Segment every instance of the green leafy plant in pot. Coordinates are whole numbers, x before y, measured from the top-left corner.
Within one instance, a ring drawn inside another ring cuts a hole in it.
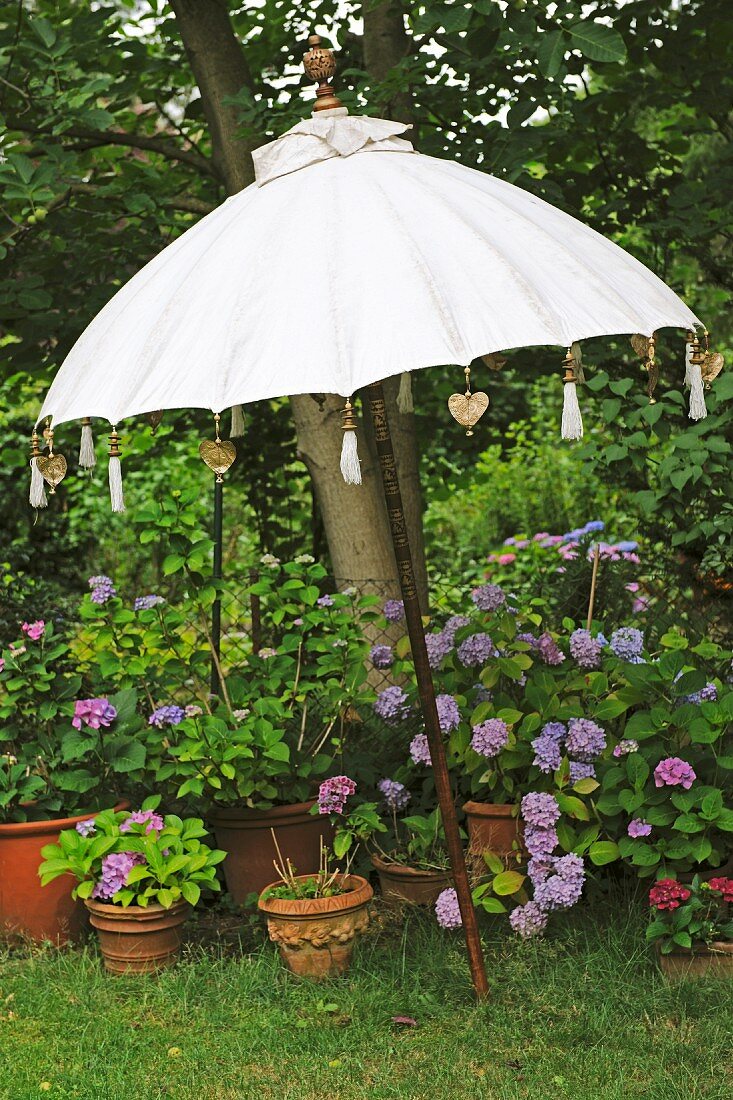
[[[695,875],[690,884],[686,885],[670,878],[658,879],[649,891],[649,903],[653,913],[653,918],[647,929],[647,941],[655,946],[659,963],[664,973],[671,978],[704,977],[715,975],[733,977],[733,879],[722,876],[703,881]]]

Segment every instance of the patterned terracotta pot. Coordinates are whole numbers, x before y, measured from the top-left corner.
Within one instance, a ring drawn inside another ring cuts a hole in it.
[[[105,968],[115,974],[155,972],[176,962],[181,946],[183,924],[189,915],[190,907],[185,901],[179,901],[167,909],[158,905],[124,907],[89,899],[85,901],[91,925],[97,930]]]
[[[378,874],[382,895],[386,901],[401,902],[417,905],[433,905],[442,891],[452,885],[452,877],[448,871],[422,870],[406,865],[387,861],[374,854],[370,859]]]
[[[348,892],[330,898],[295,900],[286,900],[266,897],[269,890],[283,884],[278,882],[272,883],[264,889],[257,906],[266,916],[270,939],[278,945],[281,957],[290,971],[299,976],[318,980],[343,974],[348,967],[351,959],[355,937],[367,927],[369,921],[368,906],[373,896],[372,888],[366,879],[354,874],[339,878]],[[299,879],[308,879],[311,875],[301,875]]]
[[[720,941],[708,945],[696,945],[692,950],[678,947],[668,954],[663,954],[658,949],[657,956],[660,968],[667,977],[673,979],[693,979],[714,977],[733,978],[733,942]]]

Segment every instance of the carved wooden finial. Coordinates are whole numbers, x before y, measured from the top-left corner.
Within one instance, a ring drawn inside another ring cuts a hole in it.
[[[335,94],[330,82],[336,73],[336,63],[333,53],[329,48],[321,46],[321,36],[313,34],[309,37],[308,42],[310,48],[304,55],[304,67],[307,76],[319,84],[316,94],[316,101],[313,113],[342,107],[342,103]]]

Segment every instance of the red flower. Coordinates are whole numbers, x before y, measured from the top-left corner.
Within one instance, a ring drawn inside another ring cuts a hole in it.
[[[733,880],[725,877],[718,877],[709,880],[707,884],[710,889],[721,893],[723,902],[733,902]]]
[[[649,892],[649,898],[650,904],[659,910],[673,910],[679,907],[681,901],[687,901],[691,895],[691,891],[672,878],[658,880]]]

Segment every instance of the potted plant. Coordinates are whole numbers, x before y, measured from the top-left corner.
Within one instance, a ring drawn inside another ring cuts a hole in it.
[[[83,911],[72,898],[70,880],[59,879],[50,890],[41,891],[36,872],[42,848],[66,829],[108,807],[124,805],[124,794],[142,774],[145,758],[145,745],[137,736],[142,723],[137,716],[135,691],[129,691],[83,699],[82,677],[77,673],[70,643],[51,622],[23,623],[23,638],[3,652],[0,664],[0,934],[64,943],[78,935],[83,923]]]
[[[197,905],[203,889],[219,890],[215,866],[225,858],[225,852],[209,848],[200,839],[208,835],[201,819],[158,815],[159,796],[148,798],[139,811],[106,811],[61,832],[58,843],[45,845],[38,874],[43,887],[69,874],[77,880],[73,896],[83,899],[93,927],[97,930],[106,969],[113,973],[152,972],[174,963],[179,952],[183,925],[192,906]]]
[[[262,578],[251,587],[261,600],[263,622],[271,623],[270,644],[249,653],[244,664],[222,679],[222,701],[209,713],[196,706],[166,731],[166,745],[156,777],[178,799],[194,797],[202,801],[219,845],[228,852],[224,867],[228,890],[237,903],[244,903],[271,881],[274,856],[273,829],[284,855],[301,872],[317,871],[321,844],[330,842],[332,834],[327,816],[312,816],[318,782],[341,753],[355,704],[366,681],[365,644],[356,612],[369,614],[351,594],[320,594],[326,571],[304,559],[281,566],[266,559]]]
[[[649,902],[653,912],[653,919],[647,929],[647,940],[655,946],[660,967],[667,976],[673,978],[696,978],[717,975],[733,978],[733,878],[716,877],[704,882],[695,875],[688,887],[673,878],[658,879],[649,891]]]
[[[355,938],[367,927],[369,920],[369,904],[374,894],[369,882],[360,876],[330,869],[327,848],[321,848],[319,869],[316,874],[297,875],[288,860],[278,855],[276,866],[279,876],[278,881],[268,884],[259,897],[258,907],[266,917],[270,939],[278,945],[280,956],[290,971],[298,976],[318,980],[343,974],[350,964]],[[273,831],[273,843],[277,845]]]

